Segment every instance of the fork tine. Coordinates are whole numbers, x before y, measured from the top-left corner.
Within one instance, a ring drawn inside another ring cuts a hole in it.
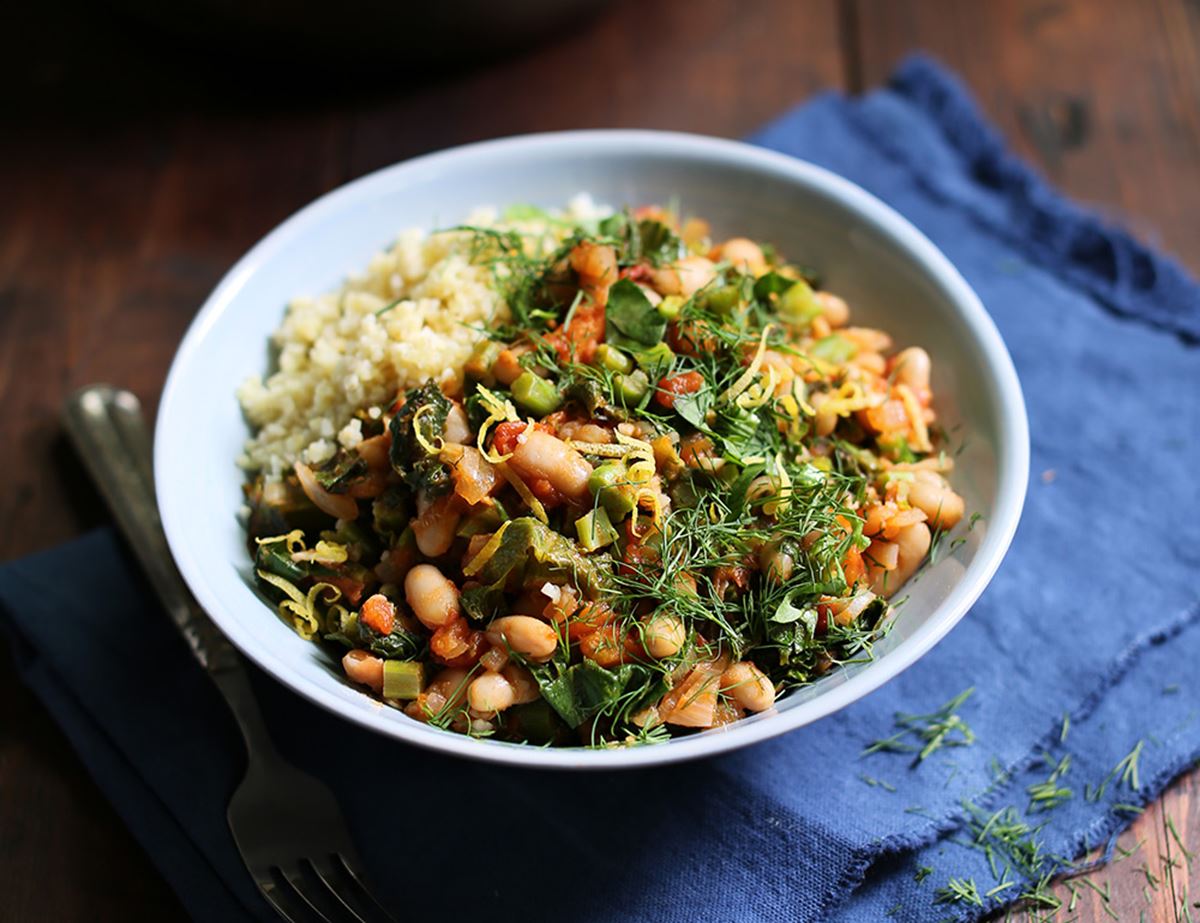
[[[269,872],[265,877],[255,877],[255,882],[264,898],[268,901],[279,915],[290,923],[301,923],[293,913],[293,911],[282,900],[282,890],[274,878]]]
[[[325,912],[319,908],[306,891],[300,866],[294,866],[290,869],[279,867],[278,872],[281,878],[289,884],[291,890],[308,908],[316,919],[324,923],[333,923]]]
[[[365,884],[365,876],[359,869],[357,859],[354,855],[348,856],[344,853],[338,853],[331,856],[335,866],[339,867],[347,878],[351,881],[360,896],[366,900],[380,918],[391,923],[397,923],[392,915],[378,900],[371,889]]]
[[[348,914],[358,923],[368,923],[368,919],[348,900],[342,889],[335,885],[333,870],[326,861],[311,860],[307,861],[315,878],[327,889],[329,893]]]

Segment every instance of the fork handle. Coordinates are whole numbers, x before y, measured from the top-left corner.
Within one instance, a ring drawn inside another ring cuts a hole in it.
[[[237,654],[195,602],[174,565],[161,524],[152,487],[150,441],[138,400],[133,394],[104,384],[86,387],[68,398],[65,410],[65,423],[77,450],[164,607],[183,635],[195,659],[212,674],[237,664]]]
[[[275,753],[240,655],[199,606],[175,566],[159,516],[153,487],[151,443],[138,398],[130,392],[102,384],[85,387],[68,398],[64,411],[65,424],[72,441],[164,608],[183,636],[193,656],[212,677],[235,716],[248,746],[260,757]]]

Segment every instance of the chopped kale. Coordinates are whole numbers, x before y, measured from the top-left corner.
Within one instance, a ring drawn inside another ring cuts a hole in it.
[[[439,460],[437,453],[451,404],[432,379],[420,387],[407,392],[404,404],[391,420],[389,427],[392,437],[390,460],[393,468],[413,490],[422,491],[433,497],[449,491],[452,482],[450,468]]]
[[[343,493],[351,484],[367,475],[368,467],[364,458],[356,451],[341,449],[325,462],[311,469],[317,481],[323,488],[331,493]]]
[[[661,342],[666,330],[667,319],[658,311],[639,287],[628,279],[622,279],[612,285],[609,291],[606,313],[606,342],[617,345],[631,345],[638,350],[652,347]]]

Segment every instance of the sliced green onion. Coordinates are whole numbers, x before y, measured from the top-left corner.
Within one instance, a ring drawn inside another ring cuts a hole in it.
[[[796,281],[778,297],[778,314],[785,323],[797,327],[806,327],[823,311],[810,285],[802,279]]]
[[[522,408],[538,416],[545,416],[557,410],[563,402],[563,398],[552,382],[541,378],[532,372],[526,371],[515,380],[511,387],[513,398]]]
[[[580,546],[585,552],[591,552],[617,541],[618,535],[612,524],[604,507],[596,508],[577,520],[575,524]]]
[[[597,467],[589,478],[588,487],[599,500],[609,515],[609,521],[618,521],[631,512],[635,504],[632,488],[628,483],[628,471],[622,462],[611,462]]]
[[[851,341],[837,334],[831,334],[815,342],[809,350],[810,355],[822,360],[839,365],[847,362],[857,353],[857,347]]]
[[[423,684],[423,665],[418,662],[387,660],[383,666],[383,698],[388,699],[413,700],[420,694]]]
[[[636,370],[627,375],[619,374],[613,377],[617,392],[626,404],[635,404],[643,398],[649,390],[650,384],[648,376],[642,370]]]
[[[664,376],[670,369],[675,359],[675,355],[672,349],[665,343],[661,342],[652,347],[635,353],[634,357],[641,368],[652,378],[656,380]]]
[[[602,367],[615,372],[626,373],[633,371],[633,362],[627,354],[608,343],[598,345],[595,356]]]
[[[656,307],[658,313],[669,321],[676,320],[680,315],[686,300],[678,295],[666,295]]]
[[[737,285],[726,285],[714,289],[706,294],[703,302],[706,310],[719,315],[726,315],[732,312],[739,304],[741,300],[741,287]]]

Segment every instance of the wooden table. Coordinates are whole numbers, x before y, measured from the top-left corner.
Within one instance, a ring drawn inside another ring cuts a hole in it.
[[[65,540],[106,519],[58,430],[58,409],[70,389],[102,379],[130,386],[153,409],[175,345],[207,292],[238,255],[284,217],[320,193],[369,170],[443,146],[511,133],[592,126],[646,126],[738,137],[817,90],[859,91],[881,82],[904,52],[924,47],[958,70],[1014,146],[1070,194],[1094,203],[1200,271],[1200,8],[1194,0],[763,0],[627,0],[543,46],[465,73],[351,80],[315,99],[306,93],[283,96],[287,80],[219,79],[207,54],[165,45],[146,29],[59,0],[10,14],[10,57],[0,67],[7,139],[0,147],[0,460],[7,487],[0,495],[0,558],[15,557]],[[88,920],[185,918],[182,909],[89,778],[38,702],[18,684],[6,662],[0,668],[0,919]],[[1192,772],[1153,806],[1121,841],[1139,855],[1090,877],[1111,899],[1085,888],[1076,910],[1058,919],[1188,920],[1181,902],[1187,869],[1174,869],[1175,889],[1148,889],[1142,863],[1158,877],[1179,850],[1165,831],[1168,816],[1193,850],[1200,851],[1200,772]],[[1187,903],[1200,899],[1195,869]]]

